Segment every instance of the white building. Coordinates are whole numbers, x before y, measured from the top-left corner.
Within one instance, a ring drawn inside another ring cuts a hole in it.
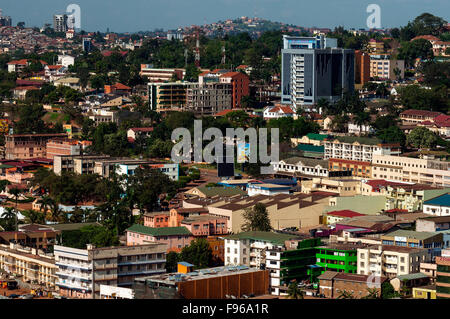
[[[74,65],[75,61],[75,57],[68,55],[58,55],[58,59],[57,63],[58,65],[62,65],[67,68],[71,65]]]
[[[277,172],[298,173],[306,175],[322,177],[328,177],[329,170],[328,169],[328,161],[309,158],[303,157],[293,157],[287,159],[281,160],[277,163],[272,163],[275,171]]]
[[[357,161],[372,161],[373,155],[399,155],[401,152],[399,144],[384,144],[379,140],[375,138],[358,137],[348,136],[344,136],[333,139],[326,139],[324,143],[325,149],[324,159],[335,158]]]
[[[88,299],[93,297],[93,292],[95,289],[95,296],[100,298],[100,285],[127,287],[131,287],[135,278],[158,274],[165,273],[165,268],[167,244],[154,243],[154,244],[135,246],[125,246],[98,248],[88,245],[87,249],[79,249],[56,245],[54,247],[55,263],[58,267],[57,275],[58,277],[56,284],[59,288],[59,293],[64,297]]]
[[[423,204],[423,213],[435,216],[450,216],[450,194],[446,194],[439,196],[426,201]]]
[[[384,245],[375,245],[365,248],[357,248],[357,273],[367,275],[385,276],[389,278],[394,278],[400,275],[404,275],[412,273],[416,273],[420,272],[420,264],[431,260],[431,256],[427,249]]]
[[[289,186],[273,184],[261,183],[256,183],[254,184],[249,184],[247,187],[247,191],[249,196],[262,195],[267,195],[272,196],[270,195],[285,194],[289,194],[291,187]]]
[[[263,111],[263,117],[265,120],[276,119],[283,117],[294,117],[295,113],[295,112],[292,108],[288,106],[283,106],[278,105],[274,106],[270,106],[266,107]]]

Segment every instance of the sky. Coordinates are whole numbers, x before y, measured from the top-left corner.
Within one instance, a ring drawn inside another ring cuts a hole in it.
[[[386,28],[403,26],[420,14],[427,12],[443,18],[450,21],[450,0],[1,0],[0,7],[3,11],[3,15],[11,16],[14,26],[18,22],[23,21],[27,27],[41,27],[46,23],[52,23],[53,15],[65,13],[68,4],[77,4],[81,9],[81,29],[88,31],[97,31],[106,32],[107,28],[112,32],[125,32],[152,31],[157,28],[167,30],[194,24],[198,25],[237,18],[242,16],[255,17],[307,27],[328,27],[343,26],[347,28],[367,28],[366,22],[369,15],[366,11],[368,4],[376,4],[380,6],[381,12],[381,27]]]

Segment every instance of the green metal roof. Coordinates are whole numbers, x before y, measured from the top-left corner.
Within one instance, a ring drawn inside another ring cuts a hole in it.
[[[298,162],[302,162],[305,166],[314,167],[318,165],[319,165],[324,168],[328,168],[328,161],[326,160],[316,159],[304,157],[292,157],[281,160],[287,164],[296,165]]]
[[[412,274],[400,275],[396,277],[402,281],[405,280],[410,280],[417,279],[426,278],[429,276],[423,273],[410,273]]]
[[[309,133],[306,136],[310,139],[315,140],[319,140],[321,141],[328,137],[329,136],[325,134]]]
[[[147,227],[139,224],[135,224],[130,227],[126,230],[128,231],[154,236],[165,236],[186,235],[191,235],[191,232],[185,227],[161,227],[157,228]]]
[[[288,234],[282,234],[273,232],[251,231],[249,232],[243,232],[235,234],[225,237],[225,239],[241,240],[248,239],[252,240],[269,242],[273,244],[280,245],[284,245],[285,241],[293,239],[299,237],[299,236]]]
[[[0,166],[0,170],[2,168],[12,168],[16,166],[14,166],[5,164],[1,164]]]
[[[228,196],[243,195],[247,195],[247,193],[243,191],[239,188],[221,187],[211,187],[201,186],[196,188],[203,193],[208,197],[219,196]]]
[[[309,144],[300,144],[298,145],[297,145],[296,149],[301,151],[310,152],[324,153],[324,146],[317,146]]]

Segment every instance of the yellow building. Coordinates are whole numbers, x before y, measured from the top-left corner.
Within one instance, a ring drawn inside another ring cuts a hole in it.
[[[43,254],[33,248],[18,247],[17,245],[11,244],[10,246],[2,245],[0,247],[0,269],[16,276],[20,276],[20,279],[25,282],[41,284],[49,288],[55,288],[55,283],[57,278],[56,273],[58,267],[56,266],[54,257],[50,257]]]
[[[427,285],[429,286],[418,287],[414,287],[412,290],[413,298],[416,299],[436,299],[436,286],[434,285]]]

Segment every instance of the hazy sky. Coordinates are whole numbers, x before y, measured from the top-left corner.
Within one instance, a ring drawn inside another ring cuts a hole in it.
[[[108,27],[114,32],[129,32],[153,30],[157,28],[170,29],[195,24],[199,25],[242,16],[256,17],[308,27],[328,27],[332,28],[338,25],[342,25],[348,28],[365,28],[367,17],[366,9],[369,4],[378,4],[381,8],[381,27],[395,27],[404,25],[409,21],[424,12],[428,12],[450,21],[450,0],[1,0],[0,5],[4,15],[11,15],[14,25],[23,20],[27,26],[36,26],[41,27],[45,23],[52,23],[53,14],[64,13],[69,4],[78,4],[81,8],[81,26],[84,30],[105,32]]]

